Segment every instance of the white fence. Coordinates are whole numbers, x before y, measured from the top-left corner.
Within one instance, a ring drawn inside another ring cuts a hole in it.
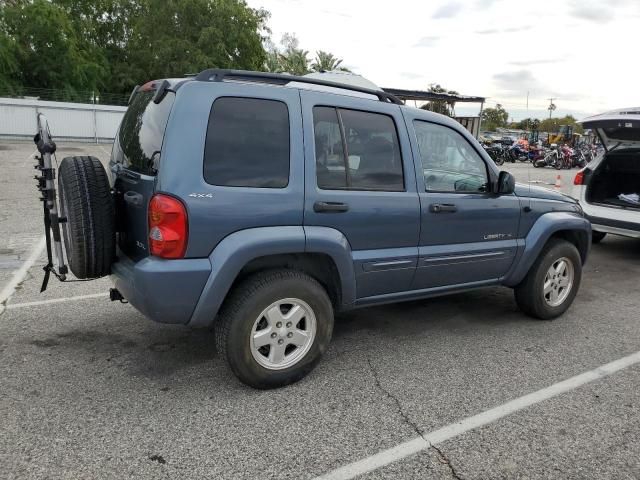
[[[46,115],[54,138],[59,139],[101,142],[110,142],[114,139],[116,131],[127,107],[46,101],[31,99],[0,98],[0,137],[25,138],[31,138],[36,132],[36,119],[38,112]]]

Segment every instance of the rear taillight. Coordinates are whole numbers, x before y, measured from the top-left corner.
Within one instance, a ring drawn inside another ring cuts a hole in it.
[[[584,171],[580,170],[582,171],[578,171],[574,179],[574,185],[583,185],[584,175]]]
[[[181,201],[173,197],[162,194],[156,194],[152,198],[149,204],[148,214],[149,236],[149,248],[151,255],[169,259],[183,258],[186,250],[188,238],[188,221],[186,209]]]

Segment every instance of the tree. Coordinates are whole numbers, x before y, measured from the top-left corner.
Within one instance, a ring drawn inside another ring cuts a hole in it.
[[[422,109],[446,115],[452,117],[455,115],[455,100],[449,99],[443,100],[433,100],[420,107]],[[458,95],[459,93],[453,90],[448,90],[440,85],[432,83],[429,86],[427,91],[431,93],[450,95]]]
[[[249,8],[242,0],[144,0],[139,17],[132,25],[131,37],[128,43],[129,59],[133,76],[139,83],[155,78],[178,77],[210,68],[230,68],[254,70],[260,69],[265,62],[266,54],[263,44],[267,11]]]
[[[308,57],[309,52],[299,47],[299,41],[295,35],[296,34],[286,33],[282,37],[279,48],[269,39],[264,43],[267,51],[264,69],[269,72],[282,73],[288,73],[296,75],[304,75],[313,71],[316,72],[336,70],[345,71],[350,71],[341,66],[342,60],[330,53],[321,50],[317,50],[315,58],[311,63]]]
[[[495,108],[487,108],[483,110],[481,119],[482,125],[483,130],[487,130],[492,131],[500,127],[505,127],[507,123],[509,116],[508,112],[503,108],[501,104],[497,104]]]
[[[16,94],[19,90],[19,83],[17,79],[19,72],[19,67],[16,56],[17,46],[12,38],[0,31],[0,94]]]
[[[341,67],[342,59],[337,58],[331,53],[320,50],[316,52],[316,56],[314,60],[311,65],[311,69],[317,72],[338,70],[343,71],[350,71],[344,67]]]
[[[109,69],[107,87],[112,92],[130,93],[133,85],[142,81],[132,75],[132,71],[128,46],[133,33],[133,26],[139,19],[144,7],[143,0],[51,0],[65,10],[72,21],[76,30],[77,35],[83,42],[101,50],[107,61]]]
[[[60,6],[45,0],[35,0],[31,2],[22,1],[5,5],[2,10],[0,25],[9,45],[13,45],[13,59],[2,61],[8,65],[17,64],[19,68],[11,73],[11,81],[24,86],[61,90],[70,96],[80,90],[97,90],[106,83],[107,63],[100,49],[81,41],[73,24],[66,12]],[[9,52],[4,51],[3,57]]]
[[[541,120],[539,130],[542,131],[556,133],[558,132],[561,126],[569,125],[574,127],[574,133],[584,133],[584,129],[581,124],[577,124],[576,118],[571,115],[567,115],[563,117],[553,118]]]

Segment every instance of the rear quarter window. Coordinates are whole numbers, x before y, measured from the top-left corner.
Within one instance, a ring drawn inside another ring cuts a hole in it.
[[[168,118],[174,102],[175,94],[170,91],[158,105],[151,101],[156,91],[148,91],[135,94],[123,118],[114,144],[112,158],[114,162],[120,163],[125,167],[137,172],[148,175],[155,175],[159,169],[160,155],[163,140]]]
[[[221,97],[214,102],[210,114],[205,145],[204,166],[204,178],[207,183],[219,186],[266,188],[283,188],[288,185],[290,164],[290,136],[289,117],[287,105],[281,101],[238,97]]]

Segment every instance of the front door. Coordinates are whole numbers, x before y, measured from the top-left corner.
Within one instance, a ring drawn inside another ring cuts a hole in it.
[[[408,290],[416,268],[420,220],[420,210],[409,140],[399,106],[378,101],[340,95],[319,94],[311,91],[301,91],[304,124],[313,128],[305,128],[305,200],[304,225],[330,227],[342,233],[350,245],[356,274],[356,297],[361,298]]]
[[[418,268],[412,286],[415,290],[486,282],[496,280],[506,274],[514,259],[518,245],[517,236],[520,214],[520,201],[515,195],[497,195],[491,192],[492,179],[497,176],[497,171],[481,156],[467,136],[452,127],[415,118],[408,118],[408,125],[414,136],[413,140],[418,174],[418,185],[421,207],[421,225]]]

